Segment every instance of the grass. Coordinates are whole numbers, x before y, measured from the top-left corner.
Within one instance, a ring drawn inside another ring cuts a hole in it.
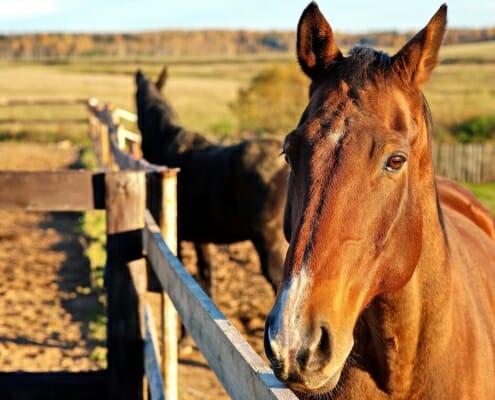
[[[467,63],[471,64],[490,63],[495,63],[495,41],[485,41],[483,42],[478,42],[466,44],[460,44],[445,46],[441,49],[441,59],[446,63]]]
[[[90,358],[96,361],[101,369],[106,368],[106,358],[107,350],[105,345],[107,317],[106,316],[106,298],[104,286],[104,271],[106,260],[106,230],[105,211],[101,210],[82,212],[78,222],[78,228],[80,232],[85,239],[84,254],[88,260],[90,265],[90,277],[91,287],[88,289],[97,296],[98,302],[96,307],[92,310],[89,322],[89,339],[97,344],[91,353]],[[89,147],[84,147],[80,153],[78,163],[78,167],[93,170],[97,168],[97,163],[95,155]]]
[[[106,296],[104,286],[104,269],[106,260],[105,211],[97,210],[99,211],[82,212],[79,222],[79,227],[82,235],[86,238],[85,255],[89,261],[91,274],[91,286],[90,290],[97,296],[98,302],[96,307],[92,310],[89,322],[89,339],[97,344],[91,353],[90,358],[98,362],[99,368],[106,368],[106,345],[105,347],[107,318],[106,313]]]
[[[472,117],[487,114],[495,114],[495,63],[493,64],[482,64],[478,65],[472,64],[465,65],[463,64],[441,65],[434,72],[432,77],[425,87],[425,94],[431,107],[435,129],[448,129]]]

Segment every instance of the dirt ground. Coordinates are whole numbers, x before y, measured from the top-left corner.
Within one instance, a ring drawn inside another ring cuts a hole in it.
[[[98,364],[89,357],[97,344],[88,338],[88,319],[96,303],[96,298],[85,290],[89,285],[89,266],[83,255],[84,240],[74,231],[77,215],[73,213],[31,213],[0,210],[0,324],[0,371],[83,371],[99,369]],[[273,292],[260,273],[258,257],[248,241],[229,246],[211,246],[215,261],[214,278],[214,300],[220,309],[234,324],[259,354],[263,356],[262,342],[264,318],[273,301]],[[78,157],[78,149],[66,143],[46,145],[11,143],[0,143],[0,169],[55,169],[68,168]],[[180,348],[179,393],[181,399],[229,399],[227,395],[192,341]],[[183,242],[184,264],[194,274],[195,256],[190,244]]]

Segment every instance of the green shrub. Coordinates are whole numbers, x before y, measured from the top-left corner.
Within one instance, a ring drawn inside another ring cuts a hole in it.
[[[294,129],[308,101],[308,92],[309,82],[295,63],[287,65],[276,65],[263,70],[253,78],[247,88],[240,89],[236,100],[231,106],[239,121],[239,126],[242,131],[251,131],[259,135],[266,133],[282,135]]]
[[[459,142],[463,143],[482,142],[495,139],[495,115],[483,115],[474,117],[462,123],[455,127],[453,133]]]

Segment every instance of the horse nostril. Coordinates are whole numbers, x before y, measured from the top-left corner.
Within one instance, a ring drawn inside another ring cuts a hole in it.
[[[330,357],[331,350],[330,341],[330,334],[328,329],[326,326],[322,326],[321,329],[321,333],[319,347],[320,352],[328,358]]]
[[[268,331],[268,327],[265,328],[264,337],[264,347],[265,353],[268,359],[271,361],[274,359],[274,353],[271,347],[271,343],[270,343]]]
[[[329,360],[331,357],[331,337],[329,329],[325,325],[321,325],[319,331],[317,334],[318,335],[315,339],[316,345],[300,359],[306,361],[300,366],[304,366],[306,370],[315,371],[320,370]]]
[[[272,325],[273,319],[270,314],[268,316],[265,323],[264,336],[264,345],[265,353],[269,360],[273,363],[275,362],[276,356],[275,352],[272,346],[273,342],[273,327]]]

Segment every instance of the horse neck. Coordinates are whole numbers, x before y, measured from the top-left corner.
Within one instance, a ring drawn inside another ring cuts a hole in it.
[[[179,123],[177,115],[172,107],[166,99],[163,99],[161,105],[161,118],[163,126],[165,126],[172,129],[180,125],[179,124]]]
[[[415,375],[415,370],[423,354],[428,353],[429,357],[433,357],[431,348],[424,348],[430,343],[435,343],[435,349],[441,349],[441,339],[431,340],[426,339],[433,335],[438,338],[447,336],[445,331],[440,334],[435,332],[445,326],[445,320],[450,316],[451,282],[447,242],[441,222],[441,216],[436,203],[436,192],[432,177],[427,189],[429,192],[427,197],[433,203],[424,205],[422,216],[422,248],[420,257],[412,277],[404,287],[395,292],[383,294],[377,297],[363,314],[364,336],[369,338],[371,344],[365,352],[363,358],[370,362],[372,373],[380,386],[391,390],[393,385],[394,393],[400,393],[403,389],[405,397]],[[362,335],[363,331],[359,331],[357,335]]]

